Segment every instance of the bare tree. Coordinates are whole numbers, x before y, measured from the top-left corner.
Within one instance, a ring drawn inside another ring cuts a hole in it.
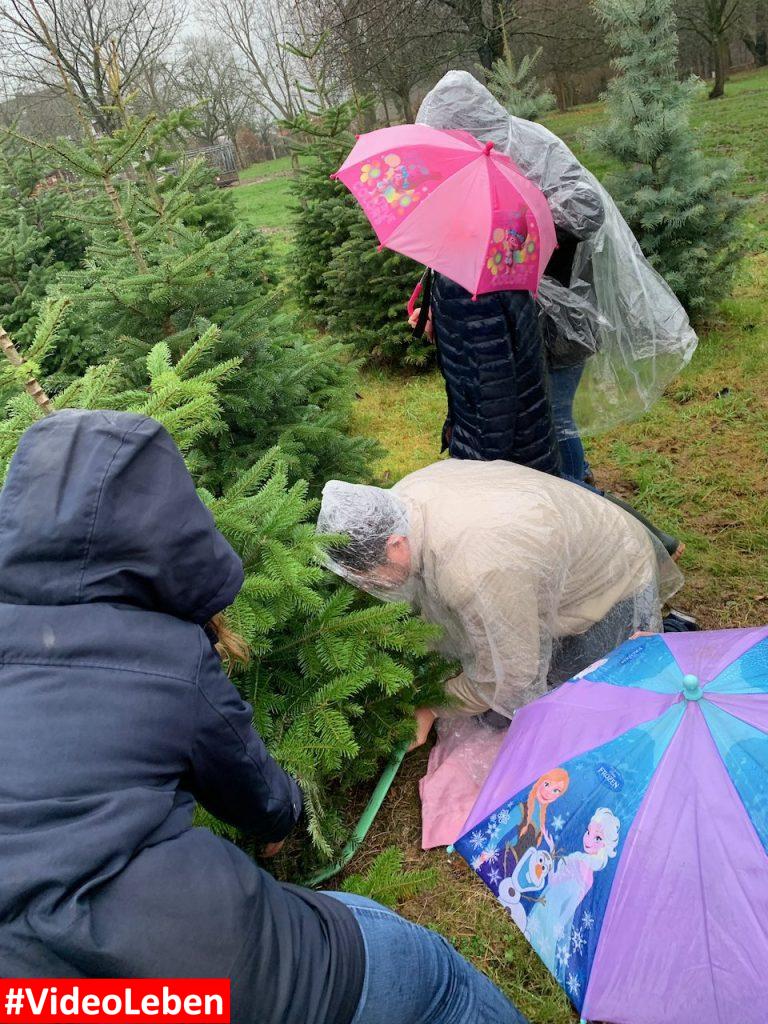
[[[216,29],[238,55],[258,85],[257,102],[274,117],[290,120],[302,109],[302,81],[307,79],[300,50],[304,42],[297,33],[292,0],[227,0],[214,6],[206,3],[199,9],[200,16]]]
[[[704,41],[711,51],[715,73],[714,83],[709,95],[711,100],[724,96],[726,79],[730,68],[730,46],[734,37],[744,24],[748,13],[753,7],[752,0],[682,0],[678,13],[680,24]]]
[[[197,116],[200,129],[195,134],[211,145],[224,133],[233,143],[237,152],[237,132],[253,120],[257,99],[251,87],[252,79],[235,60],[229,47],[220,39],[194,36],[185,39],[181,59],[175,70],[174,79],[181,105],[197,105]],[[238,151],[238,160],[242,164],[241,155]]]
[[[744,43],[754,59],[757,65],[761,67],[768,66],[768,0],[758,0],[755,6],[752,24],[745,25],[742,38]]]
[[[94,124],[105,131],[112,127],[114,118],[109,109],[111,100],[108,79],[110,61],[115,54],[120,66],[123,89],[128,93],[139,84],[147,68],[160,62],[177,36],[184,14],[183,0],[4,0],[0,12],[0,28],[11,65],[10,72],[24,86],[62,92],[64,74]]]

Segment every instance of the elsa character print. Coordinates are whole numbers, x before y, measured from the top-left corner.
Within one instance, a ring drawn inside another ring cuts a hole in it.
[[[602,807],[596,810],[583,837],[583,851],[577,851],[563,857],[549,877],[543,900],[534,905],[528,917],[526,935],[547,967],[555,975],[557,947],[563,940],[569,941],[575,915],[580,905],[592,888],[595,873],[604,869],[617,852],[620,822],[610,809]]]

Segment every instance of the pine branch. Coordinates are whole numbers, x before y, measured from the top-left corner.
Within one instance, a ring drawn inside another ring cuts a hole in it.
[[[53,414],[54,409],[50,399],[34,376],[25,376],[24,389],[46,416]],[[21,369],[26,365],[25,361],[4,328],[0,324],[0,348],[5,356],[14,368]]]

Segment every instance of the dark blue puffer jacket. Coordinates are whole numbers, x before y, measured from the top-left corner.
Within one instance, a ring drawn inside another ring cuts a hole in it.
[[[196,799],[218,817],[269,842],[288,835],[302,810],[299,789],[268,754],[251,725],[251,712],[226,676],[202,626],[232,601],[242,584],[243,567],[198,496],[182,458],[167,432],[156,421],[120,412],[59,412],[29,429],[21,440],[0,499],[0,977],[231,977],[234,1024],[345,1024],[355,1012],[365,972],[363,939],[349,910],[328,897],[277,883],[240,849],[192,823]]]
[[[479,295],[474,302],[469,292],[442,275],[435,274],[431,288],[431,308],[440,368],[445,381],[448,403],[448,416],[444,433],[444,445],[456,459],[505,460],[559,476],[559,458],[547,389],[544,357],[535,303],[529,292],[507,291]]]

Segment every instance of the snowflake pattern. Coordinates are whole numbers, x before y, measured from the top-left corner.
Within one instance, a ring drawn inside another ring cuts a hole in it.
[[[473,848],[477,850],[483,846],[485,842],[485,837],[484,833],[480,830],[475,830],[472,834],[470,838],[470,842]]]
[[[564,944],[557,947],[556,957],[558,965],[564,972],[568,967],[570,959],[570,951],[567,944]]]
[[[579,954],[583,952],[586,944],[584,936],[580,929],[574,929],[571,935],[571,943],[574,953]]]
[[[500,872],[496,868],[492,868],[489,874],[489,878],[490,882],[494,885],[498,885],[500,882],[502,877]]]
[[[568,975],[567,986],[569,991],[574,998],[578,998],[580,991],[580,982],[578,978],[574,973],[570,972]]]
[[[485,854],[485,858],[489,864],[494,864],[498,861],[499,852],[498,848],[493,844],[486,849]]]
[[[553,818],[551,825],[553,831],[559,832],[565,826],[565,822],[562,816],[558,815]]]
[[[498,820],[501,825],[507,825],[509,822],[511,816],[509,811],[505,808],[499,812]]]
[[[585,911],[583,915],[581,925],[584,930],[589,930],[594,924],[594,918],[589,911]]]
[[[564,938],[565,934],[564,924],[558,922],[555,926],[553,930],[553,934],[555,938],[556,942],[560,942]]]
[[[471,865],[472,869],[477,872],[480,868],[484,862],[484,858],[481,856],[477,856],[472,860]]]

